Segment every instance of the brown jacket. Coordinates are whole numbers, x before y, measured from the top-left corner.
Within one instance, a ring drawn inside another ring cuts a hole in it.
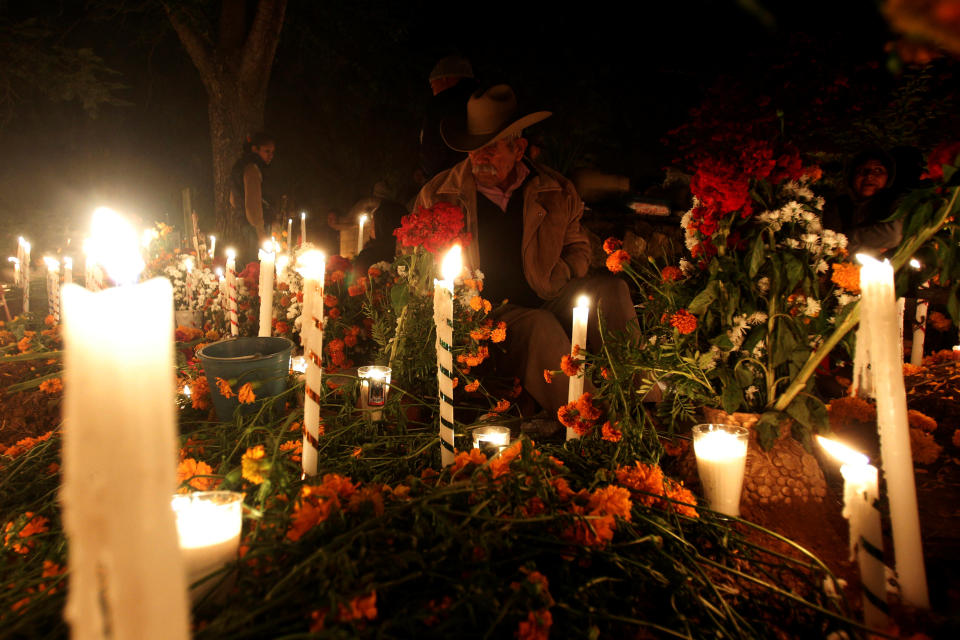
[[[544,300],[555,298],[562,287],[572,279],[585,276],[590,260],[589,240],[579,225],[584,205],[572,184],[560,174],[546,167],[530,162],[531,176],[524,188],[522,259],[524,275],[532,289]],[[450,169],[440,173],[422,187],[414,206],[431,207],[439,201],[457,205],[465,212],[466,232],[477,238],[477,192],[469,157]],[[465,248],[467,266],[480,269],[478,246],[474,241]]]

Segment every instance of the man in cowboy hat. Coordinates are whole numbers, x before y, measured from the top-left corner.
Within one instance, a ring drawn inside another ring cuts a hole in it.
[[[464,158],[464,154],[450,149],[443,141],[440,131],[441,122],[448,117],[461,115],[468,99],[478,86],[470,62],[459,56],[453,55],[444,58],[437,62],[429,76],[432,97],[426,107],[420,133],[420,165],[416,176],[417,184],[422,184],[436,175],[441,171],[452,167]]]
[[[464,249],[468,267],[481,269],[484,274],[484,296],[495,305],[508,301],[493,311],[493,318],[507,322],[506,357],[495,361],[498,371],[518,376],[527,392],[545,409],[553,413],[567,401],[568,385],[565,377],[548,384],[542,371],[558,369],[562,356],[570,352],[570,339],[564,327],[570,327],[574,301],[580,294],[589,294],[594,310],[598,305],[610,330],[622,330],[636,323],[636,316],[626,283],[612,275],[585,278],[590,262],[591,246],[580,224],[583,204],[572,184],[560,174],[525,157],[528,144],[522,130],[552,115],[544,110],[521,115],[513,90],[507,85],[498,85],[473,94],[467,104],[465,118],[444,121],[441,128],[444,140],[453,149],[466,152],[469,157],[429,181],[420,191],[415,205],[430,208],[440,201],[458,205],[465,213],[465,229],[473,240]],[[597,349],[601,343],[598,324],[594,318],[588,329],[588,349]]]

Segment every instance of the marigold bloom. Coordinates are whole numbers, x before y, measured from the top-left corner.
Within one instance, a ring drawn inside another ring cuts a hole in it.
[[[331,308],[337,306],[338,302],[337,297],[331,294],[324,294],[324,305]]]
[[[693,518],[698,518],[699,515],[695,508],[697,501],[693,493],[686,488],[681,484],[667,478],[664,483],[664,496],[670,500],[664,502],[665,508],[670,509],[681,515],[683,515]]]
[[[458,452],[451,468],[451,475],[455,475],[461,470],[470,464],[481,466],[487,462],[487,457],[479,448],[475,448],[468,451]]]
[[[602,427],[601,433],[603,440],[614,442],[620,442],[622,439],[622,432],[607,421]]]
[[[875,421],[877,417],[876,409],[874,405],[863,399],[858,397],[841,397],[831,401],[828,406],[828,414],[831,422],[835,425],[840,425],[854,421],[867,423]]]
[[[548,609],[542,609],[535,611],[529,611],[527,619],[519,623],[516,633],[518,640],[548,640],[552,623],[552,615]]]
[[[499,343],[504,341],[506,337],[506,324],[504,321],[500,321],[495,329],[491,330],[490,337],[491,341],[495,343]]]
[[[332,283],[337,283],[341,282],[345,279],[345,275],[344,271],[340,270],[334,270],[328,277],[327,275],[327,280]]]
[[[629,490],[615,485],[610,485],[594,490],[590,495],[588,506],[592,513],[600,515],[611,515],[619,517],[627,521],[631,521],[631,514],[632,504]]]
[[[46,326],[51,327],[55,325],[56,321],[53,315],[47,315],[44,319],[44,323]]]
[[[607,257],[606,264],[607,269],[614,273],[622,272],[624,263],[629,263],[630,257],[626,251],[621,249],[612,253]]]
[[[232,390],[230,384],[225,380],[217,376],[216,381],[217,387],[221,395],[225,398],[231,398],[235,395]]]
[[[21,352],[27,352],[31,347],[31,338],[24,336],[18,343],[18,350]]]
[[[250,404],[256,401],[256,396],[253,390],[252,383],[248,382],[241,386],[238,392],[238,399],[241,404]]]
[[[63,387],[61,379],[59,377],[55,377],[42,381],[39,386],[39,390],[49,394],[55,394],[63,391]]]
[[[561,357],[560,367],[563,373],[569,377],[574,377],[579,375],[582,367],[582,361],[574,358],[566,354]]]
[[[497,479],[508,472],[511,462],[521,454],[522,450],[522,441],[517,440],[505,449],[497,456],[490,461],[489,466],[493,479]]]
[[[374,591],[364,596],[359,596],[352,599],[348,606],[342,602],[339,606],[338,615],[338,620],[342,622],[365,619],[372,620],[376,618],[378,614],[376,606],[376,592]]]
[[[603,241],[603,249],[605,253],[609,255],[622,248],[623,244],[622,240],[618,238],[613,237],[609,237]]]
[[[470,331],[470,337],[474,340],[479,342],[490,338],[491,333],[489,327],[479,327]]]
[[[950,330],[953,324],[950,318],[938,311],[933,311],[928,317],[928,322],[937,332],[945,332]]]
[[[910,428],[909,431],[912,455],[914,462],[926,465],[931,464],[938,459],[942,451],[942,446],[936,443],[932,434],[924,432],[921,428]]]
[[[838,263],[832,265],[831,281],[852,294],[860,294],[860,266],[852,263]]]
[[[20,523],[18,532],[13,530],[18,526],[14,521],[6,522],[4,529],[4,545],[19,554],[27,554],[33,546],[33,541],[26,540],[31,536],[49,531],[49,519],[29,511],[23,514],[16,522]]]
[[[191,405],[194,409],[201,410],[206,410],[211,407],[210,390],[206,376],[200,376],[190,381],[191,393]]]
[[[909,427],[918,428],[929,433],[937,430],[938,425],[936,420],[916,410],[908,410],[908,417]]]
[[[595,421],[601,417],[602,413],[600,409],[593,404],[592,394],[589,392],[585,392],[577,399],[576,404],[577,409],[582,417],[587,420]]]
[[[509,409],[512,403],[508,400],[504,399],[500,399],[492,410],[495,413],[502,413]]]
[[[261,484],[264,480],[263,472],[269,470],[269,464],[265,460],[266,453],[263,445],[257,445],[248,449],[243,455],[241,459],[242,477],[247,480],[255,484]]]
[[[464,387],[464,391],[471,393],[476,392],[480,385],[479,379],[475,379]]]
[[[480,296],[475,296],[470,299],[470,307],[475,311],[479,311],[483,310],[484,312],[489,313],[492,308],[492,304],[488,301],[484,299]]]
[[[213,474],[213,470],[207,463],[191,458],[186,458],[178,464],[177,473],[177,486],[181,485],[185,482],[189,482],[189,486],[200,491],[207,491],[211,490],[219,483],[218,479],[210,477],[196,477],[199,476],[208,476]],[[181,487],[178,491],[182,493],[190,492],[187,487]]]
[[[290,459],[295,462],[300,462],[302,457],[302,440],[291,440],[283,443],[279,448],[279,451],[290,452]]]
[[[661,277],[664,282],[673,282],[681,280],[683,277],[683,271],[677,266],[670,265],[663,268],[661,272]]]
[[[617,480],[620,484],[634,491],[633,498],[645,506],[652,506],[657,502],[657,498],[664,493],[664,473],[658,465],[649,465],[636,461],[634,465],[621,467],[615,471]]]
[[[553,381],[553,372],[550,370],[544,369],[543,371],[543,375],[544,379],[547,384],[551,384]]]
[[[680,309],[669,317],[669,324],[677,329],[680,334],[688,334],[693,332],[697,327],[697,318],[685,309]]]
[[[332,513],[341,509],[343,502],[349,501],[357,490],[357,486],[347,477],[336,474],[326,474],[323,478],[322,484],[318,486],[306,485],[301,488],[300,500],[294,509],[291,524],[286,534],[287,538],[293,541],[299,540],[304,534],[315,526],[327,520]]]

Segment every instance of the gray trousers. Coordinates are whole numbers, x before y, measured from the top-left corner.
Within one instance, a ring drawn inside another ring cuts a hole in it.
[[[563,373],[554,376],[553,382],[548,384],[544,378],[543,370],[559,370],[562,356],[570,354],[571,346],[572,311],[579,295],[587,295],[590,299],[590,312],[587,335],[587,350],[595,354],[602,345],[597,310],[602,314],[608,330],[621,331],[630,326],[639,329],[639,324],[626,282],[609,273],[572,280],[564,287],[557,298],[545,302],[539,309],[507,304],[493,311],[493,320],[507,322],[505,354],[495,354],[493,358],[498,375],[517,376],[524,388],[542,408],[554,415],[559,408],[567,403],[569,380]],[[589,381],[584,389],[590,390]]]

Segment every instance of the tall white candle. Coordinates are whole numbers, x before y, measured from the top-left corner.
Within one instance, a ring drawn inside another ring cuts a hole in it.
[[[55,321],[59,323],[60,317],[60,264],[58,260],[48,256],[43,257],[47,272],[46,283],[47,288],[48,310],[48,315],[52,315]]]
[[[24,314],[29,313],[30,309],[30,296],[31,260],[30,254],[31,252],[31,244],[20,236],[19,241],[19,246],[22,253],[20,263],[22,282],[22,299],[23,297],[22,308]]]
[[[186,274],[185,275],[185,296],[186,300],[185,309],[190,310],[193,305],[193,270],[194,264],[192,258],[187,257],[184,262]]]
[[[298,259],[297,267],[303,278],[303,302],[301,318],[301,339],[307,364],[305,387],[302,460],[302,467],[304,475],[316,475],[318,462],[320,393],[322,389],[323,303],[323,291],[325,260],[323,253],[315,250],[304,252]]]
[[[911,352],[911,364],[918,366],[922,364],[924,350],[925,332],[927,323],[928,303],[917,298],[915,314],[915,321],[913,327],[913,334]]]
[[[214,235],[210,235],[209,238],[210,242],[209,253],[209,257],[212,261],[214,259],[215,255],[216,238]]]
[[[358,234],[357,255],[363,250],[364,244],[364,227],[367,220],[367,214],[363,214],[359,216],[358,225]]]
[[[288,269],[290,261],[290,256],[285,253],[281,253],[277,252],[275,265],[277,282],[280,283],[288,283]],[[277,245],[278,250],[280,245]]]
[[[849,520],[850,561],[857,557],[863,591],[864,623],[875,629],[885,629],[887,625],[886,578],[883,557],[883,543],[880,512],[878,506],[879,496],[877,467],[869,464],[867,457],[833,440],[817,435],[817,440],[826,451],[843,463],[840,470],[844,480],[844,499],[843,516]]]
[[[434,318],[437,336],[436,352],[437,356],[440,417],[439,431],[441,448],[441,462],[444,467],[454,462],[454,440],[455,434],[453,402],[453,358],[452,354],[453,338],[453,308],[455,279],[459,276],[462,269],[461,247],[455,244],[444,257],[441,268],[442,280],[434,279]]]
[[[287,241],[287,245],[288,253],[292,254],[293,252],[292,224],[293,222],[292,218],[288,218]]]
[[[169,494],[175,485],[176,436],[173,331],[173,293],[169,280],[158,278],[142,284],[125,286],[94,294],[72,284],[64,288],[64,401],[62,510],[70,563],[68,597],[65,613],[73,639],[85,640],[109,637],[160,640],[189,638],[185,578]],[[109,247],[103,258],[111,276],[121,282],[133,282],[142,266],[135,233],[128,225],[99,211],[94,223],[98,233],[122,234],[121,242],[104,237],[100,247]],[[135,375],[131,375],[130,362],[137,363]]]
[[[571,346],[571,358],[577,348],[584,349],[586,345],[587,328],[589,316],[589,300],[586,296],[582,295],[578,298],[577,305],[573,308],[572,319]],[[583,394],[584,382],[582,367],[579,374],[569,378],[568,402],[574,402]],[[566,439],[571,440],[579,437],[575,430],[567,427],[566,432]]]
[[[21,278],[20,259],[12,256],[8,257],[8,261],[12,263],[14,268],[14,282],[15,286],[21,286]]]
[[[232,336],[238,336],[239,331],[238,320],[238,309],[236,279],[236,254],[235,250],[231,248],[226,248],[226,276],[228,313],[230,328],[230,332]]]
[[[906,604],[921,608],[929,608],[929,600],[923,556],[902,368],[902,356],[897,351],[897,316],[894,289],[893,267],[887,261],[881,262],[860,253],[858,258],[863,266],[861,270],[862,309],[861,316],[869,316],[869,345],[877,404],[877,409],[883,467],[889,499],[897,573],[903,599]]]
[[[301,221],[300,240],[299,244],[302,246],[306,241],[306,211],[301,212]]]
[[[270,241],[266,241],[259,253],[260,266],[259,295],[260,299],[259,336],[268,337],[272,335],[272,322],[274,279],[275,260],[274,243]]]
[[[71,257],[63,257],[63,284],[68,284],[72,283],[72,278],[73,262]]]

